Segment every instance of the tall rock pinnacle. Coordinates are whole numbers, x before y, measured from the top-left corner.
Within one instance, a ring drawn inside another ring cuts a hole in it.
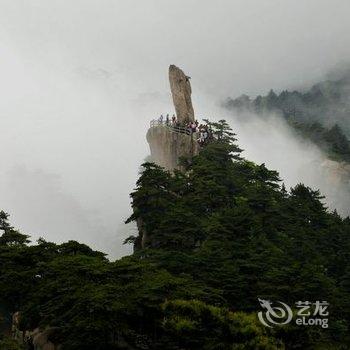
[[[169,65],[169,76],[170,86],[176,113],[178,121],[182,124],[186,123],[190,121],[194,121],[194,112],[191,99],[191,93],[192,93],[190,81],[190,77],[186,76],[181,69],[174,65]]]
[[[199,153],[199,146],[196,133],[191,133],[186,126],[187,122],[194,121],[194,112],[191,100],[191,86],[188,78],[183,71],[174,65],[170,65],[169,70],[169,78],[172,95],[177,117],[177,123],[175,124],[170,121],[160,120],[151,121],[151,126],[148,131],[146,137],[150,147],[152,161],[172,172],[175,169],[181,169],[179,162],[180,157],[190,158]]]

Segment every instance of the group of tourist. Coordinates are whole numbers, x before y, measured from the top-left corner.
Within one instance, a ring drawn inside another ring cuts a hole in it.
[[[163,124],[175,126],[180,126],[175,115],[174,113],[172,117],[170,120],[169,114],[166,114],[165,118],[162,113],[158,119],[159,124]]]
[[[198,141],[200,145],[203,145],[207,143],[213,136],[211,128],[206,124],[200,124],[198,128],[199,136]]]
[[[183,125],[178,121],[174,113],[170,119],[169,113],[165,115],[167,116],[159,115],[161,116],[157,119],[159,124],[163,124],[174,127],[174,128],[178,128],[178,130],[188,134],[192,134],[197,133],[199,137],[198,138],[197,140],[200,145],[203,145],[211,138],[212,134],[211,127],[206,124],[199,124],[198,120],[193,121]]]

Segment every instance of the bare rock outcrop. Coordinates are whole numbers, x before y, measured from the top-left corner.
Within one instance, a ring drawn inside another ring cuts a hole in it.
[[[18,343],[27,348],[33,348],[36,350],[61,350],[61,345],[52,343],[49,339],[52,334],[56,328],[48,327],[45,329],[36,328],[32,330],[21,330],[20,325],[21,313],[18,311],[12,314],[12,327],[11,332],[12,338],[16,340]]]
[[[165,168],[170,171],[174,169],[180,169],[179,162],[179,157],[191,157],[195,155],[199,152],[199,146],[196,140],[196,135],[194,134],[190,135],[182,133],[175,132],[164,126],[159,126],[157,127],[153,127],[148,130],[146,137],[150,147],[152,161]]]
[[[45,330],[41,330],[37,328],[33,331],[32,336],[34,349],[41,350],[58,350],[62,348],[60,347],[62,346],[53,344],[49,339],[50,334],[53,330],[49,328]]]
[[[169,70],[169,81],[177,118],[180,123],[186,123],[190,121],[194,121],[194,112],[192,104],[191,96],[192,90],[191,91],[190,77],[186,76],[181,69],[174,65],[170,65]]]
[[[322,168],[330,182],[334,185],[344,184],[348,186],[349,185],[350,173],[350,164],[345,162],[340,162],[328,159],[326,159],[321,165]]]

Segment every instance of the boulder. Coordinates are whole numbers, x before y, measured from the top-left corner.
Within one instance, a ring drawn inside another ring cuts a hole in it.
[[[169,65],[169,79],[172,96],[177,118],[178,121],[182,124],[188,123],[190,121],[194,121],[194,112],[191,99],[191,93],[192,93],[190,81],[190,77],[186,76],[184,72],[181,69],[174,65]]]

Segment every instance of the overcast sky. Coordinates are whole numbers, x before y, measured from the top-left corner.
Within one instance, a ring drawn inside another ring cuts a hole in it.
[[[136,229],[132,226],[124,227],[123,222],[130,213],[128,193],[133,189],[140,163],[149,152],[145,137],[149,120],[159,114],[172,111],[167,74],[168,65],[173,63],[181,67],[191,77],[195,110],[200,115],[211,113],[210,106],[229,96],[264,93],[271,88],[280,89],[307,86],[323,78],[330,68],[350,60],[350,2],[346,0],[308,0],[302,1],[270,0],[219,1],[190,0],[126,1],[114,0],[0,0],[0,145],[1,149],[0,176],[0,207],[11,214],[12,222],[35,239],[40,236],[58,242],[72,238],[92,245],[117,257],[131,250],[119,243]]]

